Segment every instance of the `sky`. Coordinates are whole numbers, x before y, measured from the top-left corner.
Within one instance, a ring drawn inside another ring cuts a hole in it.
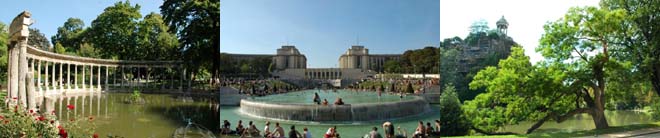
[[[338,59],[349,47],[358,43],[368,48],[371,54],[402,54],[405,50],[422,48],[426,46],[433,46],[437,47],[440,41],[439,32],[439,0],[416,0],[412,1],[396,0],[279,0],[221,0],[221,52],[248,54],[275,54],[277,49],[284,45],[295,45],[297,49],[307,57],[308,68],[315,68],[338,67]]]
[[[80,18],[85,23],[85,27],[89,27],[91,23],[98,15],[102,13],[105,8],[113,5],[120,0],[12,0],[3,2],[0,11],[0,21],[7,25],[21,12],[27,10],[32,14],[32,18],[35,22],[29,27],[38,29],[50,40],[51,37],[57,33],[57,28],[62,26],[67,19],[71,17]],[[138,4],[140,5],[140,13],[144,16],[152,12],[160,13],[160,8],[158,7],[162,4],[162,0],[131,0],[131,5]]]
[[[555,21],[563,17],[570,7],[581,6],[598,6],[599,0],[505,0],[442,0],[440,3],[440,36],[442,39],[457,36],[464,38],[469,34],[469,26],[475,21],[482,19],[488,21],[490,29],[496,28],[495,23],[503,16],[509,22],[508,31],[508,35],[525,49],[526,55],[530,56],[530,60],[534,63],[544,59],[541,55],[534,50],[539,44],[539,40],[544,32],[543,25],[550,21]]]

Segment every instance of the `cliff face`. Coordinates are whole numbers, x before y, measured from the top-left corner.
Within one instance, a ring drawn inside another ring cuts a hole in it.
[[[459,98],[462,100],[469,100],[474,98],[479,93],[483,92],[483,90],[469,90],[468,86],[474,76],[480,70],[488,66],[496,66],[499,60],[507,58],[510,55],[511,47],[517,44],[509,37],[502,33],[494,31],[489,32],[483,32],[475,34],[471,34],[463,40],[458,37],[450,38],[446,39],[441,45],[443,51],[442,54],[441,63],[443,66],[441,71],[442,81],[441,87],[442,85],[450,83],[454,84],[459,94]]]

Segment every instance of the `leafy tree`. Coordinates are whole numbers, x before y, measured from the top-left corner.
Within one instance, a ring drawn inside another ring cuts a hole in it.
[[[220,70],[220,18],[220,0],[165,0],[163,4],[160,7],[164,20],[169,27],[169,31],[177,34],[180,43],[179,50],[182,51],[184,59],[187,61],[192,61],[192,66],[194,70],[199,70],[199,66],[211,64],[210,70],[213,78],[217,78]]]
[[[63,54],[66,53],[66,49],[59,43],[56,43],[54,48],[54,52],[59,54]]]
[[[59,43],[64,47],[70,50],[74,50],[78,49],[83,42],[84,32],[84,23],[81,19],[77,18],[68,18],[66,22],[64,22],[63,26],[57,28],[57,34],[51,37],[52,42],[53,46]]]
[[[440,102],[439,102],[441,117],[440,115],[440,120],[442,128],[442,136],[456,136],[467,135],[470,129],[470,125],[466,117],[463,113],[462,106],[455,89],[453,85],[450,83],[445,86],[443,91],[440,97]]]
[[[81,44],[80,48],[77,52],[76,54],[79,56],[87,57],[98,58],[100,57],[99,51],[91,44],[87,43],[82,43],[84,44]]]
[[[130,53],[139,53],[133,56],[139,56],[138,59],[159,60],[178,59],[176,55],[178,55],[177,49],[178,41],[175,35],[168,32],[168,27],[164,23],[160,14],[154,13],[152,12],[144,17],[144,18],[138,25],[138,30],[136,34],[135,33],[138,48]]]
[[[91,44],[98,49],[101,55],[100,56],[104,58],[108,58],[117,57],[118,59],[131,60],[135,59],[138,55],[136,48],[137,44],[134,35],[135,31],[136,32],[138,21],[141,17],[140,11],[140,6],[138,5],[131,6],[131,3],[127,1],[125,2],[119,1],[112,6],[105,8],[103,13],[98,16],[92,22],[86,37],[88,37]]]
[[[414,90],[412,86],[412,83],[408,83],[408,84],[405,90],[407,93],[414,93]]]
[[[402,72],[401,69],[401,65],[399,61],[397,60],[389,60],[385,62],[383,66],[385,71],[385,72],[392,73],[397,73]]]
[[[44,50],[49,51],[50,47],[50,43],[43,33],[42,33],[37,29],[33,28],[29,28],[28,45],[36,47]]]
[[[634,66],[639,69],[645,78],[645,79],[650,80],[654,90],[660,96],[660,53],[660,48],[657,46],[660,45],[660,25],[660,16],[657,14],[660,13],[660,5],[657,0],[603,0],[601,3],[601,8],[611,11],[618,11],[628,13],[624,17],[615,19],[618,20],[624,19],[620,22],[612,22],[615,27],[607,28],[610,31],[617,31],[620,33],[614,33],[607,36],[616,38],[618,39],[613,39],[614,43],[610,43],[613,55],[618,58],[625,60],[632,61]]]
[[[4,23],[0,22],[0,82],[5,82],[7,77],[8,67],[7,68],[8,54],[7,48],[8,44],[8,38],[7,27]],[[6,84],[1,84],[4,85]]]

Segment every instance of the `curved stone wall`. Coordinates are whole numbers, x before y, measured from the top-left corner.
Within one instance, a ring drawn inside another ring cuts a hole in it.
[[[240,111],[243,113],[254,116],[275,119],[302,121],[315,121],[319,122],[326,121],[368,121],[385,120],[415,115],[426,112],[430,110],[429,103],[421,97],[416,96],[413,100],[400,101],[394,102],[370,103],[339,105],[329,105],[327,106],[311,104],[285,104],[261,102],[257,101],[252,101],[248,99],[244,99],[240,101]]]

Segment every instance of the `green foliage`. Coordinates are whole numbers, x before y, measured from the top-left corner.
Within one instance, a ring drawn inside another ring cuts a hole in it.
[[[57,45],[55,44],[59,43],[65,48],[73,50],[78,49],[79,46],[82,45],[84,36],[83,36],[85,29],[84,31],[84,23],[81,19],[77,18],[68,18],[66,22],[62,26],[57,28],[57,34],[51,37],[52,43],[52,44]]]
[[[456,136],[467,135],[469,131],[471,125],[470,125],[468,120],[464,114],[461,103],[456,92],[456,90],[452,84],[447,84],[444,89],[442,95],[440,96],[440,100],[439,104],[441,113],[440,120],[442,128],[442,136]]]
[[[51,121],[56,120],[56,116],[51,115],[47,116],[40,115],[33,111],[31,112],[27,111],[21,106],[11,106],[12,109],[8,108],[9,106],[3,104],[0,108],[0,133],[5,137],[58,137],[58,130]]]
[[[385,62],[382,69],[376,69],[376,71],[384,71],[390,73],[437,73],[438,67],[439,52],[438,48],[434,47],[427,47],[420,49],[408,50],[404,52],[404,53],[399,61],[395,60],[389,60]]]
[[[0,85],[6,85],[6,83],[3,83],[6,81],[8,69],[7,65],[8,57],[7,44],[8,46],[8,38],[7,27],[4,23],[0,22],[0,82],[3,82]]]
[[[406,88],[405,91],[407,93],[414,93],[414,89],[413,88],[412,83],[408,83]]]
[[[66,53],[66,49],[59,43],[56,43],[54,49],[55,49],[55,53],[62,54]]]
[[[105,58],[109,58],[116,56],[120,59],[129,60],[136,59],[133,57],[138,55],[137,50],[130,50],[132,49],[136,49],[137,44],[134,36],[136,32],[138,21],[141,17],[139,5],[132,6],[128,1],[124,2],[120,1],[109,7],[105,8],[103,13],[102,13],[93,20],[86,36],[88,38],[90,43],[100,51],[101,57]]]
[[[79,56],[86,57],[92,57],[96,58],[100,57],[100,54],[98,50],[92,45],[88,43],[84,43],[80,45],[80,48],[77,52],[78,57]]]
[[[395,60],[389,60],[385,62],[383,66],[384,67],[384,71],[390,73],[394,73],[403,72],[402,69],[400,62],[401,61]]]
[[[220,43],[220,0],[165,0],[160,7],[165,23],[169,26],[169,31],[178,35],[180,44],[178,49],[182,51],[184,59],[192,62],[191,68],[194,70],[198,70],[201,68],[205,68],[211,72],[213,79],[218,76],[220,69]],[[208,65],[212,65],[209,69]]]
[[[33,28],[29,28],[29,34],[28,41],[28,45],[36,47],[43,50],[49,51],[50,49],[50,43],[43,33],[42,33],[37,29]]]
[[[180,59],[175,56],[161,56],[164,55],[178,55],[177,48],[179,44],[177,39],[175,35],[168,32],[168,27],[164,23],[160,14],[154,13],[152,12],[144,17],[144,18],[138,25],[138,30],[135,35],[138,48],[135,52],[140,54],[134,55],[139,59],[161,60],[176,59]]]

